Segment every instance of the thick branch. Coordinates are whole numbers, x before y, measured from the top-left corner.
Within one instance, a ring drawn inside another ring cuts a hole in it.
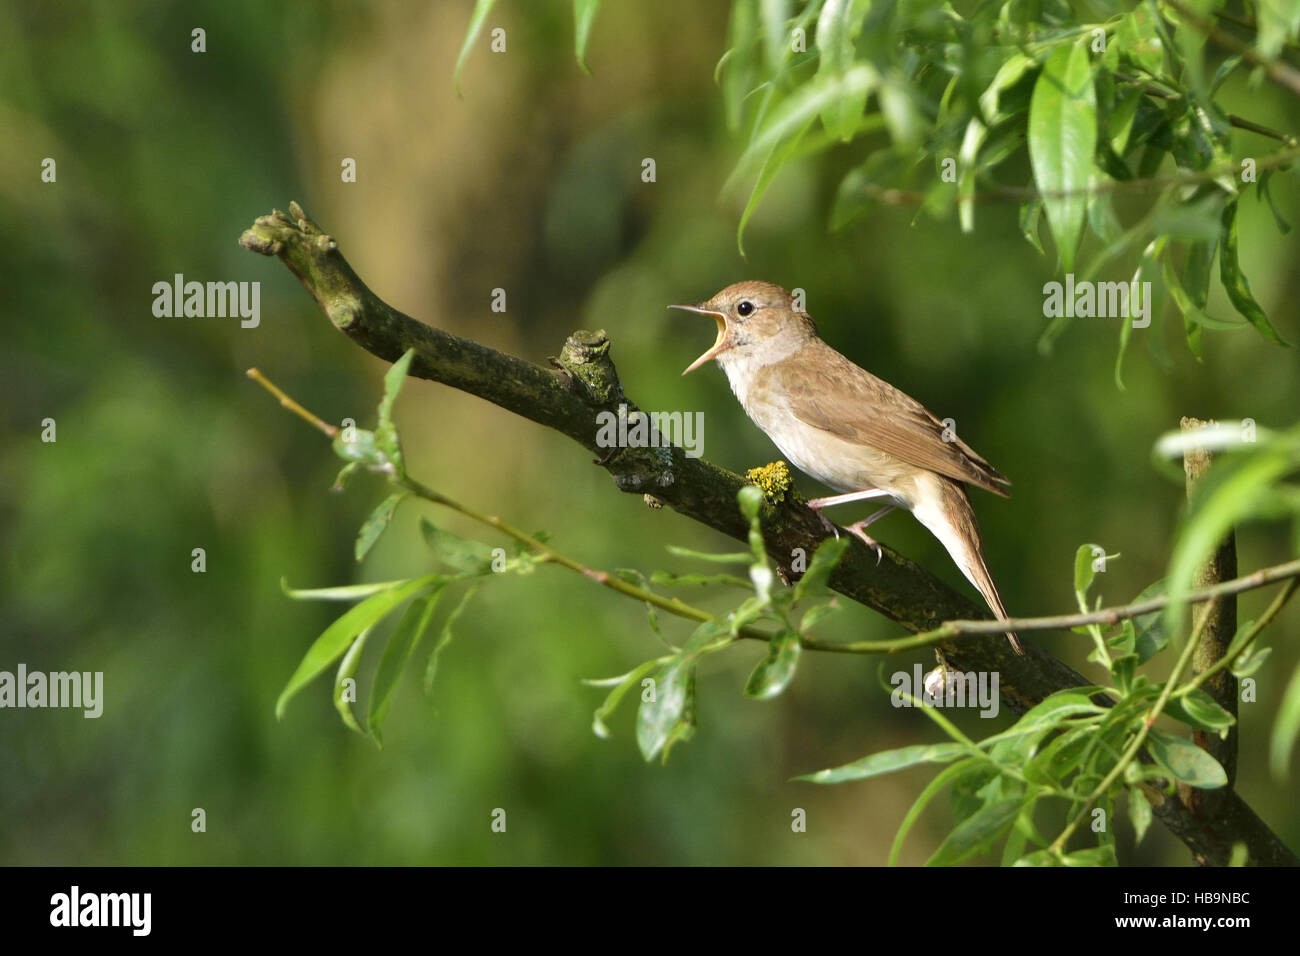
[[[629,413],[637,408],[622,392],[604,332],[579,332],[570,337],[552,371],[418,322],[388,306],[370,291],[341,255],[334,240],[311,222],[295,202],[288,216],[278,210],[259,219],[239,240],[249,250],[279,257],[312,294],[333,324],[365,349],[391,363],[411,347],[417,350],[410,374],[459,388],[567,436],[595,454],[621,491],[651,495],[681,513],[740,541],[747,541],[747,526],[735,503],[744,478],[687,454],[680,448],[599,448],[597,414],[627,404]],[[880,560],[855,538],[830,581],[832,588],[915,632],[932,630],[945,621],[987,617],[980,607],[892,549],[883,546]],[[998,671],[1007,706],[1021,713],[1055,691],[1090,683],[1067,665],[1030,644],[1024,657],[1013,653],[1003,635],[964,636],[938,645],[950,666],[962,671]],[[1246,840],[1252,862],[1275,864],[1298,861],[1234,793],[1214,820],[1197,819],[1176,799],[1155,803],[1155,812],[1198,856],[1207,862],[1226,863],[1233,841]],[[764,510],[763,533],[770,555],[787,568],[796,548],[810,555],[827,533],[817,516],[792,495]]]

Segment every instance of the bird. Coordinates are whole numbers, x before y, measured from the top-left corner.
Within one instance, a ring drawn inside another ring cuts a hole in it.
[[[864,529],[894,509],[905,508],[940,541],[960,571],[980,593],[997,620],[1009,618],[987,563],[967,485],[1009,498],[1010,481],[911,396],[852,362],[821,339],[813,321],[783,286],[754,280],[731,284],[703,303],[668,306],[713,318],[718,326],[716,342],[681,374],[686,375],[712,360],[721,367],[746,414],[798,469],[840,493],[807,501],[830,531],[836,529],[822,513],[826,507],[874,499],[885,506],[845,528],[881,556],[880,546]],[[1018,636],[1008,630],[1007,637],[1017,654],[1025,653]]]

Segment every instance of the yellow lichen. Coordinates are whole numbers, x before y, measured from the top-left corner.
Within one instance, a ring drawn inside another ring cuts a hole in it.
[[[765,499],[774,504],[782,501],[793,482],[793,478],[785,461],[779,460],[773,463],[747,470],[745,479],[755,485],[763,492]]]

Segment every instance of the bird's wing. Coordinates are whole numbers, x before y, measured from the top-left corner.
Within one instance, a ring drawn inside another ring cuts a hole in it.
[[[890,384],[870,374],[818,339],[806,346],[794,359],[774,364],[764,369],[787,394],[791,412],[802,422],[848,441],[866,445],[911,464],[1007,497],[1010,481],[954,434],[950,441],[943,440],[944,424],[918,402]]]

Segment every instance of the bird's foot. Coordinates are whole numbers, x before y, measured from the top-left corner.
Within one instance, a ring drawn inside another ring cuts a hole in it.
[[[832,522],[818,509],[813,509],[820,520],[824,528],[831,533],[838,539],[840,536],[838,527]]]
[[[872,519],[865,519],[847,526],[845,530],[857,537],[876,553],[878,566],[880,564],[883,554],[880,544],[874,539],[867,535],[863,529],[870,523]]]

